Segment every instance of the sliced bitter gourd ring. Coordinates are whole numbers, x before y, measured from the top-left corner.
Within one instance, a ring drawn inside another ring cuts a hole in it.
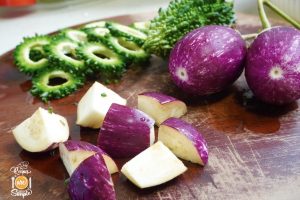
[[[51,68],[46,70],[42,71],[32,78],[32,87],[31,91],[32,95],[40,97],[43,101],[48,101],[52,99],[58,99],[67,96],[75,91],[84,84],[84,78],[78,75],[73,74],[62,70],[59,70]]]
[[[109,29],[113,36],[118,37],[125,37],[132,41],[133,41],[139,45],[142,45],[147,37],[148,36],[144,33],[131,27],[112,22],[107,22],[105,26]]]
[[[126,60],[131,61],[134,63],[139,63],[147,61],[149,58],[150,57],[149,54],[144,51],[139,45],[134,42],[127,39],[128,38],[120,37],[108,37],[107,39],[107,43],[109,47],[119,54],[126,58]]]
[[[84,31],[73,29],[65,29],[63,30],[58,34],[64,36],[75,42],[82,43],[87,42],[88,40],[87,35]]]
[[[37,35],[33,37],[24,38],[23,42],[17,46],[14,52],[14,57],[15,63],[21,72],[26,73],[24,74],[32,75],[43,69],[47,67],[48,63],[48,59],[44,57],[44,53],[42,49],[42,47],[49,44],[51,39],[47,36],[41,36]],[[41,54],[38,55],[37,51],[40,51]]]
[[[95,28],[91,28],[83,29],[83,30],[87,35],[89,41],[101,42],[105,42],[106,41],[108,36],[110,36],[110,32],[109,29],[100,27],[93,27]]]
[[[48,55],[49,62],[52,66],[56,66],[59,68],[72,73],[88,73],[88,69],[85,66],[83,61],[79,59],[77,54],[76,52],[76,48],[78,48],[79,44],[67,38],[63,37],[57,37],[53,39],[49,45],[45,46],[45,49]]]
[[[147,34],[148,31],[150,26],[150,22],[148,21],[144,21],[146,22],[135,22],[130,25],[132,27]]]
[[[121,75],[124,70],[125,64],[122,57],[104,45],[100,43],[95,43],[91,42],[81,46],[77,49],[78,54],[84,61],[85,59],[85,64],[92,69],[93,69],[94,73],[108,74],[117,75],[115,76]]]
[[[90,28],[99,27],[103,28],[106,27],[106,21],[97,21],[95,22],[89,23],[83,26],[82,28]]]

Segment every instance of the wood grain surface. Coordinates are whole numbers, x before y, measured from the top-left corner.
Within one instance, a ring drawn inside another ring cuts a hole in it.
[[[173,85],[170,79],[167,68],[167,62],[157,57],[152,57],[151,62],[143,66],[132,66],[123,78],[119,84],[108,86],[128,100],[130,106],[136,106],[137,94],[147,91],[160,91],[178,98],[186,102],[188,106],[188,113],[182,118],[191,123],[199,129],[207,140],[209,147],[209,163],[204,167],[185,162],[189,171],[167,183],[160,186],[142,190],[134,186],[121,174],[113,175],[117,198],[121,200],[136,199],[162,199],[166,200],[179,199],[186,200],[190,199],[235,200],[258,200],[262,199],[295,200],[300,199],[300,111],[298,107],[298,102],[282,107],[274,107],[258,102],[252,95],[248,88],[243,76],[231,87],[219,94],[207,97],[197,98],[188,97]],[[10,130],[32,114],[40,106],[46,108],[52,105],[54,112],[66,117],[70,127],[71,139],[88,141],[95,144],[98,130],[86,129],[75,125],[76,115],[76,104],[91,85],[92,81],[88,82],[82,89],[66,98],[53,101],[49,104],[44,104],[38,99],[31,96],[29,92],[31,83],[28,77],[18,72],[13,63],[12,51],[0,57],[0,199],[22,199],[22,197],[11,197],[11,191],[12,187],[11,178],[14,174],[10,171],[11,167],[15,166],[22,161],[28,161],[32,180],[32,194],[24,199],[44,200],[49,199],[69,199],[64,181],[69,177],[59,157],[57,150],[43,153],[29,153],[21,149],[14,139]],[[258,18],[245,15],[239,15],[237,29],[244,33],[251,33],[257,31],[260,26]],[[113,20],[127,24],[131,22],[150,18],[152,14],[115,17]],[[116,160],[120,169],[125,160]]]

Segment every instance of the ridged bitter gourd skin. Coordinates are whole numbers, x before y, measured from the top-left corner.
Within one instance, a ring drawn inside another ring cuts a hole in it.
[[[86,24],[82,27],[83,29],[88,28],[93,28],[97,27],[104,28],[106,27],[106,21],[95,21],[97,22],[93,22]]]
[[[147,52],[163,57],[167,57],[175,44],[179,40],[185,35],[189,32],[195,29],[203,26],[212,24],[221,25],[232,25],[235,21],[235,17],[233,9],[233,1],[225,0],[172,0],[167,9],[160,9],[157,17],[151,20],[147,38],[143,46],[143,47]]]
[[[147,34],[150,26],[150,21],[144,21],[140,22],[135,22],[130,25],[130,27],[134,28]]]
[[[136,43],[133,41],[131,41],[124,37],[108,37],[106,43],[107,45],[117,53],[124,57],[125,58],[127,62],[140,63],[148,61],[150,57],[150,55],[142,48]]]
[[[95,27],[91,28],[82,29],[87,35],[88,41],[96,42],[100,42],[104,43],[108,40],[106,39],[111,36],[109,29],[101,27]]]
[[[79,44],[65,37],[57,37],[53,38],[50,44],[45,46],[45,50],[48,56],[49,62],[51,66],[54,66],[58,68],[75,74],[78,73],[88,73],[89,69],[85,66],[84,61],[79,58],[76,52],[76,48],[78,48]]]
[[[131,27],[123,25],[118,23],[112,22],[108,22],[107,21],[106,26],[110,31],[113,36],[118,37],[124,37],[138,44],[139,45],[143,45],[147,37],[148,36],[144,33]]]
[[[125,64],[126,64],[121,56],[113,51],[103,44],[98,42],[90,42],[83,45],[81,45],[77,50],[77,52],[80,58],[85,61],[86,66],[90,67],[93,70],[94,74],[102,73],[105,74],[122,74],[124,70]]]
[[[64,29],[60,31],[59,36],[63,36],[68,38],[73,41],[79,43],[84,43],[88,41],[87,35],[84,31],[73,29]]]
[[[14,52],[14,60],[16,65],[20,71],[28,75],[33,75],[40,71],[44,69],[48,66],[48,60],[45,55],[43,49],[44,46],[49,44],[51,40],[49,36],[36,35],[36,36],[24,38],[22,43],[17,46]]]
[[[82,76],[61,70],[59,69],[49,68],[49,69],[41,71],[36,75],[32,78],[32,85],[31,92],[33,96],[37,96],[41,98],[42,100],[46,102],[52,99],[59,99],[64,97],[67,96],[75,91],[83,85],[85,80]],[[65,80],[65,82],[55,85],[50,85],[50,81],[54,79],[59,79],[57,78]]]

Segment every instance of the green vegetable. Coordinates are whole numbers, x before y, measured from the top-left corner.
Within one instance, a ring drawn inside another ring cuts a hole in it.
[[[138,44],[133,41],[131,41],[124,37],[108,37],[106,43],[107,45],[117,53],[121,55],[126,58],[127,62],[127,63],[132,61],[134,63],[139,63],[147,61],[149,59],[150,55],[143,50]]]
[[[101,93],[102,98],[103,97],[106,97],[108,95],[105,93]]]
[[[82,30],[87,34],[87,36],[89,41],[93,41],[105,43],[107,41],[107,37],[110,37],[110,33],[109,29],[100,27],[96,27],[92,28],[87,28]]]
[[[44,53],[43,46],[44,46],[50,43],[51,39],[47,36],[35,35],[37,36],[24,38],[22,43],[17,46],[14,52],[14,60],[16,65],[20,71],[26,74],[31,75],[32,75],[45,68],[48,66],[48,60],[45,55]]]
[[[119,54],[125,58],[126,63],[134,62],[135,63],[143,62],[149,59],[149,54],[146,53],[139,45],[132,41],[124,37],[115,37],[111,36],[109,30],[105,28],[101,28],[95,27],[97,28],[93,28],[85,29],[85,31],[88,35],[88,37],[89,41],[100,42],[106,45],[111,49],[118,54]]]
[[[146,39],[147,37],[148,36],[144,33],[131,27],[127,26],[112,22],[108,22],[107,21],[106,26],[110,31],[113,36],[118,37],[124,37],[138,44],[138,45],[142,45]]]
[[[78,88],[84,84],[84,78],[78,75],[73,74],[62,70],[52,69],[48,69],[38,73],[37,75],[32,78],[32,87],[31,91],[32,95],[37,96],[39,96],[43,101],[47,101],[53,99],[58,99],[66,96],[72,93],[78,89]]]
[[[103,28],[106,27],[106,21],[97,21],[95,22],[89,23],[83,26],[83,28],[90,28],[99,27]]]
[[[87,42],[87,35],[84,31],[72,29],[65,29],[60,31],[59,35],[66,37],[73,41],[78,43],[82,43]]]
[[[160,56],[164,57],[168,56],[175,43],[185,35],[189,32],[197,28],[202,26],[211,24],[226,25],[230,25],[235,22],[235,18],[233,8],[233,2],[226,0],[172,0],[167,9],[160,9],[157,17],[151,20],[147,38],[143,46],[146,51]]]
[[[74,73],[88,73],[89,69],[85,66],[83,61],[79,59],[77,54],[76,52],[76,48],[78,48],[79,44],[67,38],[63,37],[55,37],[51,42],[49,45],[45,46],[45,50],[48,56],[49,62],[52,65],[50,66],[54,66],[58,69],[62,69],[69,72]]]
[[[150,22],[148,21],[144,21],[146,22],[135,22],[130,25],[132,27],[147,34],[150,26]]]
[[[99,73],[106,74],[110,74],[121,75],[124,70],[125,62],[124,62],[122,57],[101,43],[90,42],[80,46],[77,50],[77,53],[81,59],[85,61],[85,65],[91,68],[95,74]]]

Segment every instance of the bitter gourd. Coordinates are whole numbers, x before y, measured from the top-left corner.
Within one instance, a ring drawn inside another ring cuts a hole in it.
[[[47,67],[48,63],[48,60],[45,55],[42,47],[49,44],[51,40],[49,36],[35,35],[37,36],[24,38],[22,43],[17,46],[14,52],[14,60],[16,65],[20,71],[26,74],[31,75],[32,75],[43,69]]]
[[[95,22],[89,23],[83,26],[82,28],[90,28],[99,27],[103,28],[106,27],[106,21],[97,21]]]
[[[85,66],[84,61],[81,60],[78,56],[76,52],[76,48],[78,48],[79,44],[65,37],[57,37],[53,38],[50,44],[45,46],[45,50],[48,56],[49,62],[51,66],[55,66],[60,69],[73,73],[88,73],[89,69]]]
[[[59,35],[62,36],[66,37],[75,42],[82,43],[87,42],[88,38],[87,39],[87,35],[84,31],[73,29],[65,29],[60,31]]]
[[[150,22],[149,21],[145,21],[143,22],[135,22],[130,25],[132,27],[147,34],[148,31],[150,26]]]
[[[133,41],[139,45],[142,45],[146,39],[147,37],[148,36],[144,33],[131,27],[127,26],[112,22],[108,22],[107,21],[106,26],[110,31],[113,36],[118,37],[124,37],[132,41]]]
[[[106,74],[113,74],[117,75],[122,74],[123,70],[124,72],[125,63],[120,55],[116,53],[107,47],[103,44],[98,42],[90,42],[83,45],[82,45],[77,49],[77,53],[81,59],[85,61],[85,65],[92,69],[95,74],[99,73]]]
[[[41,71],[32,78],[32,86],[31,91],[32,95],[40,97],[43,101],[48,101],[52,99],[58,99],[66,96],[74,92],[75,91],[84,84],[84,79],[82,76],[78,75],[58,69],[50,68],[45,70]]]

